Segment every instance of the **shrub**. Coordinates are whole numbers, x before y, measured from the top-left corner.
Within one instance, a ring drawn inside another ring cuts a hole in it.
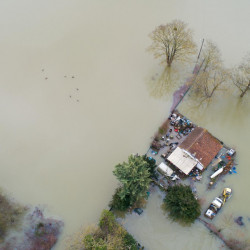
[[[118,187],[120,188],[117,188],[114,195],[113,196],[111,201],[109,205],[114,209],[121,211],[124,211],[128,209],[130,205],[130,199],[129,195],[125,196],[125,198],[123,199],[121,199],[120,193],[122,189],[122,187]]]
[[[158,130],[159,134],[163,135],[165,132],[163,128],[161,127],[160,126]]]
[[[168,118],[165,122],[164,120],[164,123],[160,126],[158,130],[158,134],[163,135],[166,133],[169,127],[169,121]]]
[[[118,202],[120,198],[123,203],[121,207],[126,206],[127,202],[129,202],[129,206],[131,206],[138,200],[146,197],[146,193],[148,189],[149,185],[151,181],[150,174],[148,166],[149,164],[144,160],[142,156],[132,155],[128,157],[128,162],[124,162],[115,166],[113,173],[121,183],[121,188],[117,194],[121,197],[116,197]]]
[[[0,241],[1,243],[1,238],[5,236],[7,229],[7,224],[2,215],[1,213],[0,216]]]
[[[107,245],[105,241],[99,238],[94,238],[94,236],[92,235],[86,235],[84,238],[83,243],[84,241],[84,249],[89,250],[94,250],[92,249],[101,250],[106,250],[108,249]]]
[[[113,213],[107,210],[103,210],[103,211],[100,218],[99,222],[99,226],[102,231],[107,235],[109,234],[113,234],[117,226],[117,221],[116,223],[115,217]]]
[[[133,250],[137,250],[138,249],[137,246],[137,242],[133,237],[131,234],[127,233],[126,233],[123,238],[124,246],[128,248],[129,249]]]
[[[18,226],[26,211],[26,209],[18,204],[15,203],[11,201],[5,196],[0,192],[0,242],[2,241],[10,229]]]
[[[150,177],[152,178],[156,178],[156,180],[158,176],[155,170],[157,166],[156,163],[155,159],[151,157],[146,156],[148,155],[143,155],[142,159],[143,157],[143,161],[144,159],[148,164],[148,170],[150,173]]]
[[[196,200],[194,196],[190,187],[189,186],[181,185],[174,185],[176,186],[169,187],[168,190],[166,197],[164,201],[165,208],[169,211],[169,215],[173,220],[182,222],[187,223],[193,223],[195,220],[200,214],[200,210],[201,210],[199,202]]]
[[[74,236],[68,243],[67,249],[72,250],[78,249],[93,250],[103,250],[126,249],[137,250],[137,243],[135,239],[117,222],[113,213],[107,210],[103,210],[99,222],[99,227],[87,227],[84,231],[79,234]]]
[[[45,225],[41,222],[40,222],[36,225],[35,230],[35,234],[38,238],[39,237],[45,234],[45,226],[44,228]]]

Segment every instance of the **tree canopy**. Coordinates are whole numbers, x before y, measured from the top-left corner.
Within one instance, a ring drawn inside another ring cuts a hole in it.
[[[164,204],[165,208],[169,211],[169,215],[173,220],[182,222],[187,223],[193,223],[196,218],[200,215],[200,209],[201,211],[200,205],[196,199],[195,198],[190,187],[189,186],[181,185],[176,185],[171,187],[169,187],[167,191],[167,194],[164,200]]]
[[[148,51],[152,51],[156,59],[157,58],[164,58],[163,62],[166,62],[169,68],[174,60],[187,61],[188,57],[196,52],[196,45],[193,40],[192,34],[192,30],[187,28],[187,24],[182,21],[178,20],[173,20],[173,21],[164,25],[159,26],[149,35],[152,40],[152,43]]]
[[[149,164],[144,158],[143,156],[135,156],[131,155],[128,159],[128,162],[124,162],[115,166],[115,170],[113,172],[117,179],[121,182],[122,186],[116,190],[116,194],[112,197],[116,199],[116,204],[119,204],[119,199],[126,207],[126,205],[130,206],[140,199],[146,197],[146,193],[148,189],[151,180],[151,176]]]
[[[250,88],[250,53],[248,53],[243,59],[240,65],[235,68],[231,71],[231,79],[233,83],[238,89],[241,93],[240,96],[241,98],[244,97],[244,96]]]
[[[146,156],[148,155],[143,155],[142,158],[144,160],[148,163],[148,170],[150,174],[150,178],[157,178],[158,176],[155,170],[157,166],[156,164],[156,160],[154,158],[150,157]]]
[[[115,191],[115,192],[109,205],[114,209],[116,210],[123,211],[127,210],[131,204],[131,199],[129,194],[122,198],[121,197],[120,193],[122,192],[122,187],[118,187]]]

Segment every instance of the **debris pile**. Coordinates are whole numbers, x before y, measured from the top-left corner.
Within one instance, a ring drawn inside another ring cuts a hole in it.
[[[174,131],[180,133],[178,134],[188,135],[192,130],[195,126],[192,122],[183,116],[177,113],[173,113],[169,118],[170,120],[170,124],[174,127]]]

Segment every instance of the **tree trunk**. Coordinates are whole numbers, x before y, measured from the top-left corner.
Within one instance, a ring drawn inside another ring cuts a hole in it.
[[[170,67],[171,67],[171,65],[173,61],[173,55],[172,57],[170,53],[169,55],[167,51],[166,53],[166,58],[167,66]]]
[[[241,94],[240,97],[242,98],[248,90],[250,87],[250,79],[249,82],[245,89]]]
[[[171,57],[170,59],[168,55],[167,57],[167,66],[170,67],[171,67],[172,62]]]

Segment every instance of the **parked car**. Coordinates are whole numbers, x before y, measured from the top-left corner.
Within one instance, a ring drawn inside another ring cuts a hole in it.
[[[224,189],[221,196],[220,197],[216,197],[210,205],[208,209],[206,211],[204,215],[208,218],[212,220],[214,218],[225,203],[231,196],[232,194],[232,190],[229,188],[224,188]]]
[[[139,215],[141,215],[143,212],[144,211],[140,208],[135,208],[134,211],[136,213]]]

